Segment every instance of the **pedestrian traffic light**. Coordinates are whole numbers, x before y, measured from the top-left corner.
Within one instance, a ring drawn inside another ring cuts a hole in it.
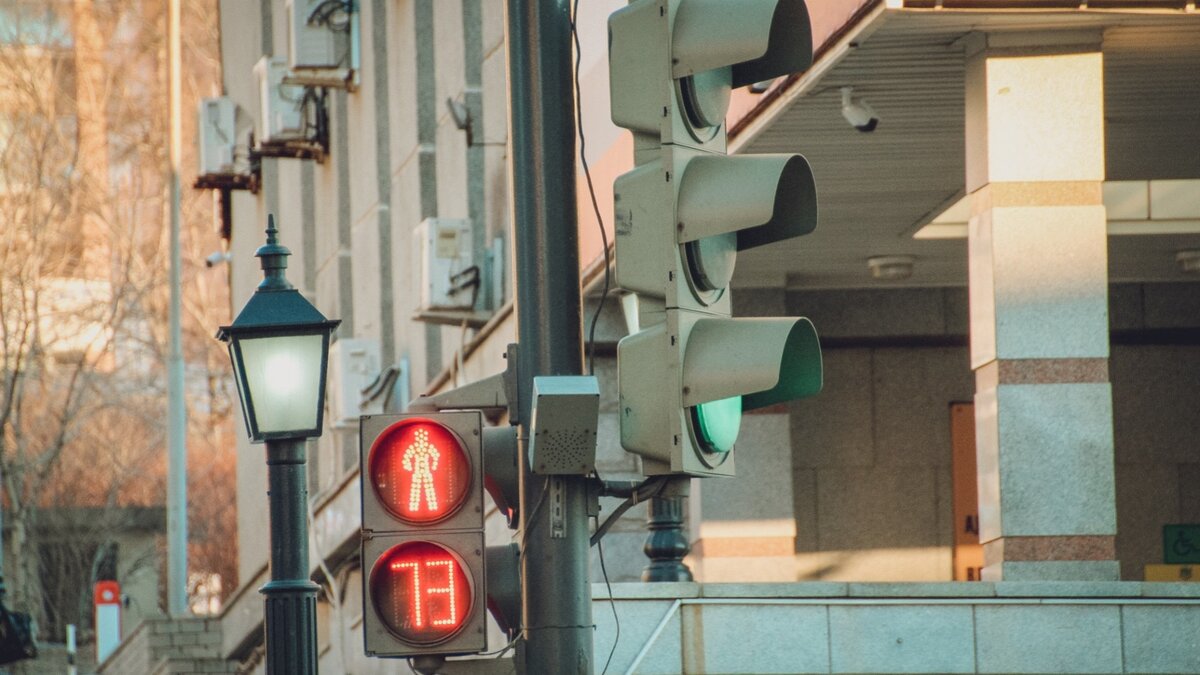
[[[811,29],[803,0],[635,0],[608,19],[612,121],[633,132],[635,168],[615,181],[616,285],[636,295],[635,328],[618,346],[621,440],[625,449],[641,456],[646,474],[733,475],[733,450],[744,411],[813,395],[822,387],[820,344],[807,318],[731,318],[730,285],[740,252],[813,232],[818,217],[815,181],[806,158],[792,154],[726,156],[725,117],[733,88],[808,69],[812,62]]]
[[[486,585],[483,492],[483,416],[479,410],[422,414],[364,416],[361,421],[362,548],[365,652],[370,656],[397,656],[471,654],[486,650]]]

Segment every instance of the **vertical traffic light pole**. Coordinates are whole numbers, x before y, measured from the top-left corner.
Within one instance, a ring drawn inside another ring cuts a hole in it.
[[[524,643],[521,650],[527,673],[592,673],[593,655],[586,492],[588,479],[580,476],[538,476],[529,472],[526,448],[534,375],[579,375],[582,371],[582,317],[578,259],[575,178],[575,136],[569,0],[507,0],[507,13],[512,159],[518,334],[518,403],[521,440],[521,561]]]

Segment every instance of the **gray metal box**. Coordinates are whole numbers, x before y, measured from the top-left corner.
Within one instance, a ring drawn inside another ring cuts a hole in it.
[[[534,378],[532,409],[528,449],[529,465],[534,473],[546,475],[587,475],[594,470],[596,453],[599,398],[598,380],[591,376],[545,376]]]

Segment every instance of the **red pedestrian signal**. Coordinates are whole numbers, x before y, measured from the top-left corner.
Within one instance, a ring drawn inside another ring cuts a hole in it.
[[[470,461],[460,442],[446,427],[427,419],[416,418],[394,423],[377,437],[369,451],[370,484],[384,508],[401,521],[412,524],[435,523],[456,512],[467,499],[471,481]]]
[[[365,650],[370,656],[412,656],[426,654],[471,654],[486,650],[486,581],[483,518],[482,414],[478,410],[420,415],[381,415],[361,418],[362,473],[362,542]]]

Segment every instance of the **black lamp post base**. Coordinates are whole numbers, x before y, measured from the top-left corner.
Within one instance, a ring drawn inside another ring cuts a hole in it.
[[[289,580],[270,581],[259,590],[265,595],[265,630],[267,671],[269,675],[317,675],[316,595],[319,587],[311,581]]]
[[[683,513],[685,496],[659,496],[651,499],[649,507],[650,511],[648,522],[650,534],[644,547],[644,552],[651,562],[642,572],[642,582],[687,582],[693,580],[693,575],[683,560],[690,550],[690,546],[684,527]]]

